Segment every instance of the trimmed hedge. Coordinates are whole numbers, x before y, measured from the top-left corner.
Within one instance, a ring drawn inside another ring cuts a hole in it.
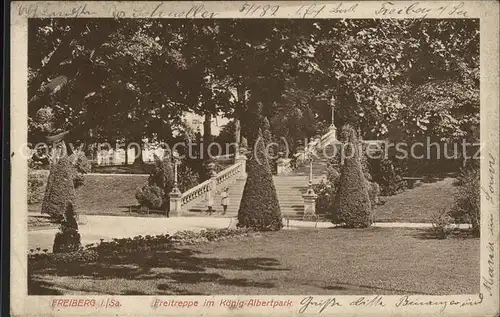
[[[264,142],[260,141],[254,145],[254,153],[247,164],[248,170],[248,176],[246,181],[240,206],[238,213],[238,227],[247,228],[252,228],[258,231],[278,230],[282,228],[281,212],[275,187],[273,181],[270,166],[264,148]],[[257,140],[262,140],[262,134],[260,130],[259,131]]]
[[[343,128],[342,134],[346,142],[345,151],[346,157],[342,166],[340,175],[339,184],[334,206],[332,218],[336,218],[350,228],[362,228],[369,227],[372,223],[372,207],[367,186],[359,156],[359,151],[357,138],[355,130],[348,125]]]
[[[45,195],[42,203],[41,210],[42,214],[49,214],[53,219],[62,220],[68,203],[74,205],[75,197],[74,179],[75,171],[73,164],[68,157],[62,157],[58,163],[54,164],[51,168],[47,183]]]
[[[53,249],[53,253],[64,253],[73,252],[79,250],[81,246],[81,238],[78,232],[78,226],[72,204],[68,202],[67,208],[65,214],[65,218],[62,222],[60,232],[57,233],[54,240]]]

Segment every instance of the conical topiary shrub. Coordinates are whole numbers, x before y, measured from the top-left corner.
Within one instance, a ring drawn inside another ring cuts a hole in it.
[[[56,221],[62,221],[68,203],[74,204],[75,198],[75,190],[74,185],[75,169],[68,156],[64,156],[55,164],[51,168],[48,179],[45,193],[41,208],[42,214],[48,214]]]
[[[271,172],[268,160],[265,154],[264,142],[256,142],[252,156],[247,164],[248,175],[244,189],[239,211],[238,212],[238,227],[252,228],[259,231],[268,231],[281,229],[282,223],[280,208],[276,191],[273,181]],[[258,137],[262,138],[262,134],[259,129]]]
[[[332,218],[336,217],[349,228],[362,228],[369,227],[372,223],[372,208],[366,181],[364,177],[359,155],[359,146],[355,130],[349,126],[345,126],[342,131],[342,136],[344,143],[344,165],[342,165],[340,174],[339,187],[337,190]]]
[[[54,240],[53,249],[53,253],[60,253],[73,252],[79,250],[81,246],[81,238],[78,232],[78,225],[76,220],[74,211],[72,203],[68,203],[66,207],[65,215],[64,219],[61,223],[61,227],[60,232],[57,233]]]

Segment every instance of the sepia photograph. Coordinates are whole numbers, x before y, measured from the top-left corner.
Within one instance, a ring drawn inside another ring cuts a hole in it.
[[[38,7],[19,5],[18,13],[30,16],[24,21],[27,70],[24,94],[20,119],[27,129],[18,136],[16,160],[25,167],[26,190],[13,213],[24,214],[22,256],[24,295],[54,311],[86,308],[126,309],[126,297],[150,297],[148,309],[175,309],[206,314],[205,309],[264,309],[302,314],[335,313],[335,309],[365,308],[414,310],[430,309],[436,314],[460,308],[471,315],[498,295],[498,241],[497,215],[484,212],[498,205],[497,152],[485,147],[486,140],[498,138],[498,131],[485,130],[483,78],[485,70],[481,19],[462,13],[463,5],[445,7],[450,17],[428,18],[422,4],[407,6],[405,12],[423,12],[419,17],[383,18],[394,13],[391,3],[381,3],[371,18],[348,17],[360,7],[355,3],[293,5],[294,14],[302,18],[286,18],[278,2],[239,2],[236,12],[246,18],[219,18],[207,3],[176,4],[184,10],[176,11],[164,2],[127,11],[114,10],[111,16],[97,17],[90,4],[80,3],[68,15],[49,13]],[[318,18],[325,11],[345,14],[347,18]],[[488,120],[498,120],[498,111],[493,103]]]
[[[28,120],[30,149],[28,183],[29,295],[88,293],[111,294],[301,294],[307,292],[322,294],[466,294],[479,292],[479,93],[479,20],[196,20],[30,19],[28,26]]]

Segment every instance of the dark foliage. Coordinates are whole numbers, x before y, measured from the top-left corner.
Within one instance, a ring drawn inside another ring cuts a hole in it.
[[[78,232],[78,225],[76,220],[73,205],[68,202],[64,220],[61,223],[60,232],[57,233],[54,240],[53,249],[53,253],[64,253],[73,252],[79,250],[81,246],[80,235]]]
[[[45,190],[47,179],[46,175],[35,171],[29,168],[28,173],[28,204],[35,204],[43,201],[43,197]]]
[[[457,223],[470,223],[472,228],[472,235],[476,236],[480,235],[480,171],[478,167],[471,167],[461,171],[456,183],[457,187],[454,204],[450,212],[451,218],[452,216]]]
[[[345,150],[346,156],[344,163],[341,168],[339,184],[339,188],[335,199],[334,214],[346,227],[355,228],[360,228],[369,227],[372,223],[372,208],[368,191],[359,156],[359,151],[356,133],[350,126],[345,126],[342,132],[346,141],[346,146]]]
[[[253,155],[247,164],[248,172],[248,177],[245,185],[238,215],[238,227],[252,228],[258,231],[279,230],[282,226],[281,213],[276,191],[273,181],[269,163],[266,156],[263,142],[256,142]],[[258,137],[262,138],[262,134],[259,130]]]
[[[162,159],[155,155],[155,165],[150,174],[148,181],[149,186],[156,186],[162,189],[163,193],[163,202],[161,208],[165,210],[169,210],[169,195],[173,189],[174,181],[174,172],[171,160],[171,156],[168,152],[163,159]]]
[[[398,172],[398,170],[390,159],[382,159],[378,160],[373,160],[370,165],[371,167],[373,180],[380,185],[380,194],[383,196],[389,196],[394,195],[406,189],[407,185]]]
[[[42,204],[41,211],[44,214],[48,214],[53,218],[57,220],[62,220],[65,210],[67,207],[68,203],[74,204],[75,198],[74,178],[75,174],[74,167],[68,157],[63,157],[57,163],[52,166],[48,179],[44,199]]]
[[[162,206],[163,202],[164,195],[163,194],[163,190],[157,186],[153,185],[153,186],[146,185],[146,186],[137,189],[135,196],[137,200],[141,207],[144,207],[148,209],[158,209]]]

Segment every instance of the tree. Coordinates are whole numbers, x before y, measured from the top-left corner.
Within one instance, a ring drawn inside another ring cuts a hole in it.
[[[342,128],[342,136],[344,140],[345,153],[344,166],[342,164],[339,182],[339,187],[336,194],[334,210],[332,210],[334,216],[344,223],[346,227],[353,228],[362,228],[369,227],[372,223],[372,215],[371,217],[372,208],[366,181],[364,177],[359,155],[359,146],[355,130],[351,127],[347,125]]]
[[[276,191],[273,181],[269,163],[265,151],[263,142],[255,142],[254,154],[247,164],[248,170],[248,176],[246,181],[240,206],[238,213],[238,227],[252,228],[259,231],[278,230],[282,228],[282,222],[280,208]],[[257,133],[262,139],[262,132]]]
[[[72,202],[68,202],[65,210],[64,219],[61,224],[60,232],[56,234],[53,245],[53,253],[62,253],[78,251],[81,247],[81,238],[78,232],[78,226],[75,216]]]
[[[67,156],[62,158],[55,164],[53,164],[50,170],[45,193],[41,208],[41,213],[50,215],[54,220],[59,221],[63,219],[65,210],[69,204],[74,205],[75,197],[74,179],[75,173],[74,167]]]

